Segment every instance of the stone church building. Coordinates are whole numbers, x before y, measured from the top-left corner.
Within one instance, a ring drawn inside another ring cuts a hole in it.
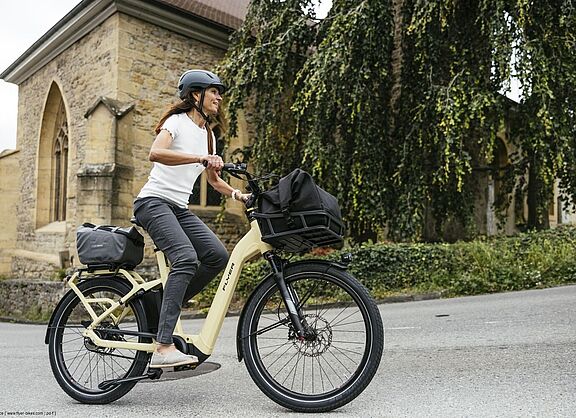
[[[190,68],[214,69],[227,51],[229,35],[240,26],[248,7],[248,0],[83,0],[1,74],[0,78],[19,86],[17,148],[0,154],[0,212],[3,218],[0,233],[0,276],[49,280],[72,264],[78,265],[75,249],[75,229],[82,223],[129,225],[133,200],[146,180],[151,167],[147,154],[154,137],[153,128],[169,104],[176,101],[176,84],[182,72]],[[505,222],[499,224],[493,205],[500,184],[492,173],[506,167],[511,150],[503,133],[492,168],[478,174],[480,191],[476,205],[477,226],[481,234],[513,233],[522,214],[512,207],[505,215]],[[191,207],[202,219],[212,223],[229,248],[246,227],[240,203],[227,200],[224,221],[216,224],[214,220],[221,212],[220,200],[202,178],[195,187]],[[231,139],[225,159],[234,160],[251,136],[249,126],[241,117],[238,137]],[[574,220],[557,198],[550,205],[550,226]],[[216,124],[215,132],[223,130]]]
[[[132,201],[145,182],[151,167],[147,154],[154,138],[153,128],[167,107],[177,101],[177,83],[182,71],[193,68],[213,70],[223,57],[227,48],[229,35],[241,25],[249,0],[83,0],[1,74],[0,79],[19,85],[17,148],[0,154],[0,211],[3,221],[0,230],[0,275],[18,278],[49,279],[72,263],[78,264],[75,252],[75,229],[84,222],[127,226],[132,213]],[[196,186],[192,206],[197,213],[210,223],[221,213],[220,200],[202,177]],[[228,246],[245,228],[240,203],[227,201],[225,221],[218,224],[217,230]],[[241,148],[248,138],[246,124],[240,123],[238,136],[227,146],[230,153]]]

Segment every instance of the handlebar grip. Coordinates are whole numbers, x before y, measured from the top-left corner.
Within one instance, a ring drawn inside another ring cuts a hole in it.
[[[244,163],[234,164],[236,163],[224,163],[224,165],[222,169],[224,171],[244,171],[247,169],[247,165]],[[207,161],[203,161],[202,163],[204,167],[207,167],[208,163]]]

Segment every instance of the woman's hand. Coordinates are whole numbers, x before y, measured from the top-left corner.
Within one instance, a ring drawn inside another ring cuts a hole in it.
[[[239,199],[240,200],[244,203],[246,203],[248,200],[252,195],[253,194],[240,194]]]
[[[221,157],[217,155],[206,155],[201,157],[202,162],[205,166],[207,169],[216,171],[219,173],[222,169],[224,165],[224,163]]]
[[[240,201],[243,203],[246,203],[251,196],[251,194],[245,194],[241,193],[241,191],[237,189],[235,189],[231,192],[231,196],[233,200]]]

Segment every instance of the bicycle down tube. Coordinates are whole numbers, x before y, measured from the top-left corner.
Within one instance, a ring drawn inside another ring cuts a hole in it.
[[[200,333],[196,335],[185,334],[180,319],[177,324],[174,335],[183,338],[187,343],[191,343],[199,350],[206,355],[211,355],[238,282],[245,262],[256,255],[271,251],[272,247],[261,240],[261,233],[257,221],[253,220],[249,231],[237,244],[232,253],[223,275]],[[104,303],[100,300],[92,300],[83,296],[74,283],[76,276],[70,279],[69,285],[78,296],[92,317],[93,321],[83,332],[83,336],[90,338],[98,346],[108,348],[119,348],[153,352],[155,348],[154,343],[145,343],[107,340],[100,338],[94,330],[103,319],[109,316],[140,290],[146,291],[165,283],[168,271],[163,254],[158,252],[157,257],[161,275],[160,279],[146,282],[135,272],[128,273],[124,270],[119,270],[119,274],[125,276],[132,285],[131,291],[118,302],[107,302],[110,306],[100,315],[96,315],[89,304],[96,303]]]

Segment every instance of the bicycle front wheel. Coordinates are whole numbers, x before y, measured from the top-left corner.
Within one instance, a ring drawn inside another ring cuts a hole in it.
[[[346,272],[325,264],[310,262],[286,267],[284,275],[287,286],[297,301],[297,307],[308,336],[304,339],[299,339],[291,323],[278,288],[274,280],[270,278],[259,288],[247,305],[243,323],[241,324],[242,346],[248,371],[259,388],[271,399],[281,405],[293,410],[303,412],[322,412],[336,409],[355,399],[368,385],[378,369],[384,345],[384,333],[381,317],[377,307],[366,288]]]
[[[97,386],[104,381],[141,375],[147,366],[149,353],[141,351],[99,347],[88,338],[83,336],[83,332],[92,322],[92,318],[81,300],[74,292],[70,291],[65,296],[54,316],[52,326],[49,331],[49,357],[53,373],[59,385],[71,397],[83,403],[96,404],[104,404],[117,400],[131,390],[136,382],[124,383],[101,389]],[[128,305],[119,307],[94,330],[100,338],[107,340],[141,342],[151,342],[144,338],[122,334],[121,331],[138,331],[142,332],[147,330],[147,321],[141,301],[133,300]],[[110,307],[112,302],[117,301],[129,292],[129,287],[117,279],[107,277],[90,279],[77,284],[79,289],[97,316]]]

